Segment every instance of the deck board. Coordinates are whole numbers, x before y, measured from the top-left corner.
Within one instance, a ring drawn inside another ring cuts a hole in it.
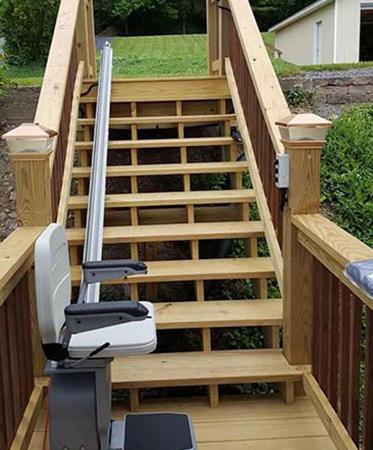
[[[336,448],[327,434],[310,401],[303,397],[297,398],[294,404],[287,405],[279,398],[264,398],[240,396],[241,397],[222,397],[221,404],[219,408],[209,408],[205,399],[200,398],[148,401],[143,402],[140,407],[140,412],[153,412],[166,411],[183,412],[191,414],[195,428],[199,450],[316,450],[335,450]],[[40,450],[42,446],[45,417],[41,414],[29,450]],[[125,411],[125,405],[116,405],[113,409],[113,417],[119,421]]]

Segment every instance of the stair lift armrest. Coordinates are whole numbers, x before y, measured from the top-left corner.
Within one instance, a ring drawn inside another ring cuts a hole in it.
[[[146,274],[147,272],[147,266],[143,262],[132,260],[106,260],[108,261],[87,262],[83,264],[84,281],[89,284],[111,280],[118,278],[126,278],[130,276]]]
[[[70,305],[65,308],[66,327],[69,333],[74,334],[108,327],[126,323],[143,321],[148,318],[149,310],[141,303],[129,301],[115,301],[113,302],[92,303],[76,304]]]

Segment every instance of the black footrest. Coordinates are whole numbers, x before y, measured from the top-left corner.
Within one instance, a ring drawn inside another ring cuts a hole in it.
[[[130,414],[126,415],[124,421],[125,443],[124,450],[197,450],[194,436],[193,427],[190,417],[185,414],[161,413],[149,414]]]

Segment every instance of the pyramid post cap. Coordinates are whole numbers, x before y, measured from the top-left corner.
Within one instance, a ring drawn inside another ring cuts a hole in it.
[[[288,116],[284,119],[276,122],[277,126],[291,128],[295,127],[312,128],[330,128],[332,124],[330,121],[323,118],[315,114],[311,113],[304,113],[300,114],[292,114]]]
[[[10,131],[2,136],[2,139],[9,141],[15,140],[32,139],[47,139],[55,137],[58,133],[43,126],[37,123],[23,123],[18,127]]]

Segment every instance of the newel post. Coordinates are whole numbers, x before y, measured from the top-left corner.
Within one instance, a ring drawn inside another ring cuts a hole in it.
[[[80,0],[80,5],[76,29],[76,45],[78,62],[84,61],[85,72],[84,75],[85,78],[94,78],[97,76],[96,55],[95,29],[94,18],[94,11],[93,0]]]
[[[48,225],[52,220],[51,175],[51,161],[54,139],[57,133],[36,124],[24,124],[4,135],[3,138],[8,142],[15,180],[16,190],[16,202],[17,216],[19,221],[22,226],[39,226]]]
[[[289,176],[288,203],[284,215],[284,238],[283,245],[284,267],[284,287],[283,291],[284,313],[284,353],[290,364],[311,364],[312,352],[313,305],[313,258],[298,241],[296,228],[292,224],[292,216],[296,214],[311,214],[318,213],[320,208],[320,172],[321,150],[324,144],[327,131],[331,126],[330,122],[313,114],[300,114],[291,116],[278,123],[286,153],[289,158]]]
[[[210,75],[221,75],[225,74],[225,58],[229,56],[229,2],[226,0],[206,0],[207,29],[208,39],[208,50],[209,72]]]

